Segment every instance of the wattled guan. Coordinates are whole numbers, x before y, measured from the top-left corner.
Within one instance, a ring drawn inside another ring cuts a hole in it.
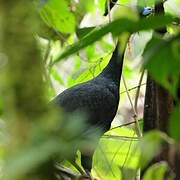
[[[65,112],[70,113],[77,111],[82,112],[86,112],[87,116],[87,123],[89,127],[97,128],[101,129],[103,133],[107,131],[110,127],[112,121],[116,114],[118,107],[119,100],[119,96],[120,78],[121,78],[123,61],[124,53],[120,54],[118,52],[119,46],[118,42],[117,45],[108,64],[100,74],[96,77],[89,81],[74,86],[66,90],[61,93],[53,100],[53,104],[62,108]],[[82,160],[82,166],[86,169],[90,171],[92,164],[92,156],[94,152],[86,154],[86,152],[82,152],[81,162]]]
[[[124,56],[124,49],[123,53],[119,53],[119,42],[118,42],[110,60],[108,64],[100,74],[96,77],[91,80],[84,83],[79,84],[68,89],[59,94],[53,101],[53,104],[64,109],[64,111],[68,113],[72,113],[77,111],[81,112],[85,112],[87,115],[87,120],[86,122],[90,128],[94,128],[94,129],[98,128],[102,130],[102,134],[108,130],[109,130],[111,124],[116,114],[118,106],[119,100],[119,94],[120,82],[122,71],[123,62]],[[90,171],[92,166],[92,158],[94,150],[92,152],[87,154],[86,152],[81,151],[82,155],[81,160],[82,165],[86,170]],[[141,16],[147,16],[152,13],[152,8],[146,6],[141,12]]]

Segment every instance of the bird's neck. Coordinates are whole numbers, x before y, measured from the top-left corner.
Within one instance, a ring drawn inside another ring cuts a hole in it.
[[[122,72],[122,68],[123,64],[124,54],[122,55],[118,55],[118,47],[116,47],[115,51],[114,51],[110,60],[108,64],[104,69],[100,75],[101,76],[105,77],[106,78],[110,79],[116,84],[119,86],[120,82],[120,80]]]

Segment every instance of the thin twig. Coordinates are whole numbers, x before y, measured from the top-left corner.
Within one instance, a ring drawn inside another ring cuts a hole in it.
[[[139,82],[137,91],[136,92],[135,100],[134,105],[134,109],[135,115],[134,113],[134,118],[136,122],[136,129],[138,137],[141,138],[141,135],[139,123],[137,119],[137,107],[140,91],[140,89],[144,75],[145,71],[144,68],[141,74]]]
[[[138,141],[139,140],[138,137],[128,136],[112,135],[103,135],[102,138],[106,138],[115,139],[125,140],[129,141],[133,140]]]
[[[90,180],[90,177],[87,175],[85,174],[81,175],[83,174],[79,174],[75,172],[71,169],[67,167],[60,165],[56,163],[55,166],[55,168],[57,172],[55,173],[56,177],[56,178],[60,179],[64,178],[62,179],[69,179],[67,178],[73,179],[77,179],[77,180],[79,179]],[[57,177],[60,176],[59,178]]]
[[[119,128],[130,125],[134,123],[136,123],[136,121],[132,121],[127,123],[111,128],[109,131]],[[139,120],[137,121],[141,121],[143,120]]]
[[[108,13],[109,24],[111,21],[110,8],[110,0],[107,0]]]
[[[136,122],[136,132],[139,138],[141,137],[140,129],[138,120],[137,119],[137,114],[132,102],[130,95],[128,91],[127,85],[125,79],[123,75],[122,74],[123,83],[125,87],[128,98],[132,108],[134,115],[133,117]]]
[[[134,106],[136,112],[137,114],[137,108],[138,100],[140,92],[140,89],[144,75],[145,71],[144,68],[141,74],[139,82],[137,92],[136,90],[136,94]]]
[[[64,174],[72,178],[72,177],[76,177],[80,175],[79,174],[75,172],[71,169],[58,164],[55,164],[55,168],[59,173],[57,174],[61,174],[59,175]]]
[[[45,53],[43,61],[44,63],[44,76],[47,82],[49,82],[50,87],[52,88],[53,92],[55,92],[55,90],[52,83],[49,73],[47,73],[47,69],[45,68],[47,64],[47,62],[49,58],[51,50],[51,45],[52,43],[50,39],[48,42],[48,43]],[[48,64],[49,68],[48,71],[50,68],[50,67]],[[51,57],[50,60],[51,62]]]
[[[52,82],[50,75],[49,76],[52,66],[50,65],[52,61],[52,57],[50,57],[49,68],[48,69],[49,73],[47,75],[47,79],[49,83],[51,88],[52,88],[52,89],[55,94],[55,89]],[[46,73],[47,73],[47,72],[46,71]]]
[[[44,60],[43,60],[46,65],[51,49],[51,40],[49,40],[48,43],[47,48],[45,53]]]
[[[143,86],[147,84],[145,83],[141,84],[140,86],[138,85],[139,86],[135,86],[133,87],[128,89],[128,91],[131,91],[135,89],[140,87],[141,86]],[[119,93],[122,94],[126,93],[126,91],[125,91],[121,92]]]
[[[76,162],[72,161],[71,164],[79,171],[81,175],[85,175],[86,174],[84,170],[83,172],[83,170]]]
[[[123,83],[126,90],[127,95],[130,103],[131,105],[132,110],[133,108],[134,115],[136,115],[136,112],[133,105],[130,95],[128,91],[127,85],[123,74],[122,75]]]

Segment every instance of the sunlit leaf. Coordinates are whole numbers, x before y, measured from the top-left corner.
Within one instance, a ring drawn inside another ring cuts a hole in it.
[[[71,86],[74,85],[84,82],[85,82],[97,76],[107,64],[111,56],[110,55],[106,56],[103,60],[104,61],[101,61],[101,57],[99,57],[99,62],[96,62],[96,64],[90,66],[89,68],[81,69],[80,73],[76,72],[79,73],[74,77],[72,77],[68,80],[71,82]]]
[[[139,158],[140,156],[139,151],[134,151],[137,144],[137,137],[134,132],[134,131],[130,130],[127,128],[119,128],[108,131],[103,137],[102,137],[98,146],[96,149],[93,159],[93,169],[96,173],[100,177],[104,179],[121,179],[121,170],[122,168],[129,169],[133,169],[135,170],[138,164]]]
[[[98,5],[102,13],[103,15],[105,11],[106,0],[98,0]]]

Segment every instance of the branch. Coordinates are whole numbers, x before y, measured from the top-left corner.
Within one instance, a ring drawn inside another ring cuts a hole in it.
[[[133,122],[130,122],[117,126],[110,129],[109,131],[119,128],[121,128],[121,127],[130,125],[134,123],[136,123],[136,121],[131,121]],[[139,120],[137,121],[141,121],[143,120]]]

